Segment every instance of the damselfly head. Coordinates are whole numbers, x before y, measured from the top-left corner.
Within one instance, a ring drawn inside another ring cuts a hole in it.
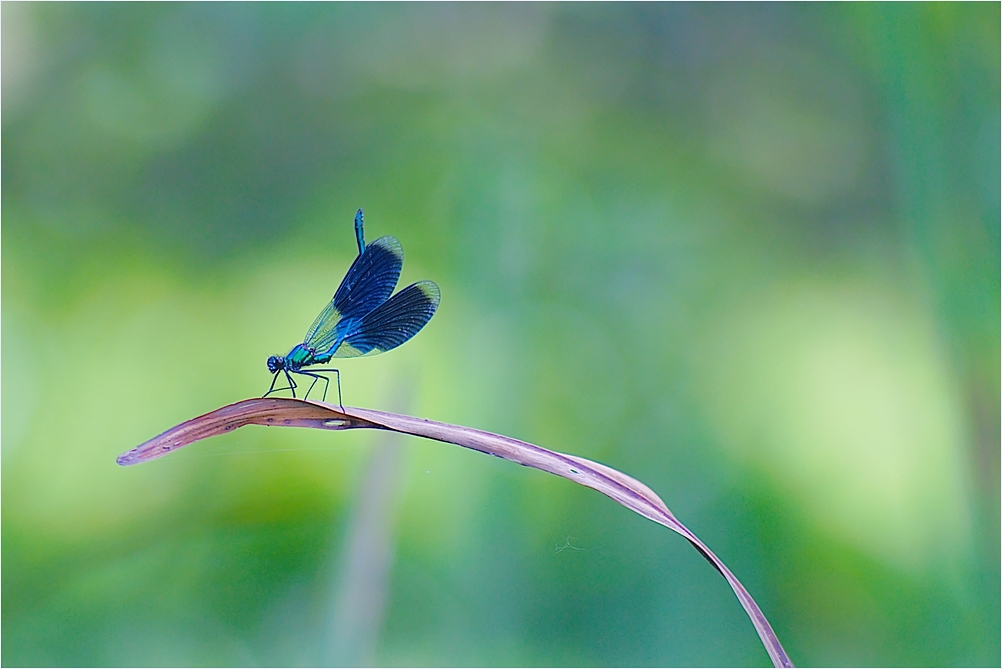
[[[270,356],[267,361],[267,366],[270,373],[275,373],[284,368],[285,363],[284,357],[280,356]]]

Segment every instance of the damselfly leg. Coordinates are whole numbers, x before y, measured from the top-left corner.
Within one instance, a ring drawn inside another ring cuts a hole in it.
[[[323,380],[325,384],[322,401],[326,401],[326,393],[329,388],[329,378],[321,374],[317,374],[314,372],[333,372],[336,376],[339,401],[338,405],[343,409],[341,393],[340,376],[339,370],[332,368],[315,368],[308,371],[299,369],[296,373],[303,375],[310,376],[314,378],[310,388],[304,396],[305,399],[314,386],[317,380]]]
[[[294,399],[296,397],[295,390],[298,387],[292,379],[287,370],[281,370],[281,372],[277,372],[274,374],[272,382],[269,389],[262,397],[268,397],[270,394],[280,392],[286,390],[290,390]],[[288,381],[289,385],[285,387],[276,388],[274,387],[279,373],[284,373]]]

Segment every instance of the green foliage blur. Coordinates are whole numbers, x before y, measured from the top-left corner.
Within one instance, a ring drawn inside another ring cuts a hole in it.
[[[556,4],[5,4],[2,10],[2,665],[765,665],[769,660],[727,583],[679,537],[572,483],[451,446],[366,433],[247,427],[138,467],[118,468],[115,456],[183,420],[268,389],[267,356],[289,351],[329,299],[356,252],[351,218],[364,207],[368,239],[392,233],[406,250],[402,284],[432,278],[443,290],[439,313],[415,339],[386,355],[341,363],[345,402],[483,428],[600,461],[641,479],[728,564],[761,605],[794,662],[804,665],[998,665],[1000,661],[1000,4]]]

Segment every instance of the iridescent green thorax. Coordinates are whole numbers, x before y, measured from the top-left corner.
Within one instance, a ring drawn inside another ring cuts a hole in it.
[[[297,344],[289,353],[285,358],[285,366],[289,369],[295,370],[307,365],[313,364],[315,354],[301,344]]]

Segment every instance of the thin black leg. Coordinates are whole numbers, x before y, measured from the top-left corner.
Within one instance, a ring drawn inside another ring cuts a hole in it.
[[[314,376],[313,372],[332,372],[336,375],[339,400],[339,407],[343,409],[340,379],[340,374],[338,369],[332,368],[312,368],[309,373],[301,370],[297,373]],[[329,379],[321,375],[315,375],[327,382],[324,392],[324,399],[325,401],[327,389],[329,386]]]
[[[266,397],[273,393],[280,392],[284,390],[292,390],[294,386],[281,387],[277,389],[274,387],[277,380],[277,377],[280,372],[275,372],[272,382],[269,389],[262,397]]]
[[[304,399],[307,399],[310,393],[313,389],[318,379],[323,378],[318,375],[306,374],[314,378],[309,388],[304,395]]]
[[[274,373],[273,378],[268,391],[262,397],[266,397],[273,392],[274,392],[274,388],[276,380],[277,380],[278,372]]]
[[[313,380],[308,390],[304,395],[304,399],[307,399],[310,393],[319,379],[325,381],[324,400],[326,396],[326,389],[329,384],[329,380],[325,377],[321,375],[312,373],[311,371],[304,371],[300,370],[293,373],[311,377]]]
[[[295,390],[297,385],[293,380],[288,370],[283,370],[288,381],[290,385],[289,388],[292,394],[293,398],[296,398]]]

